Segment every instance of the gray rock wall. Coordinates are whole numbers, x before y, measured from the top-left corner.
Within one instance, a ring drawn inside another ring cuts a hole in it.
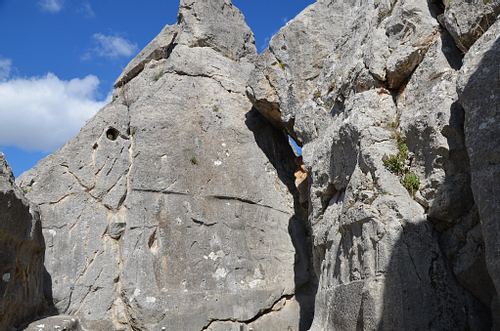
[[[496,325],[500,326],[500,305],[498,301],[498,295],[500,291],[500,243],[497,236],[500,232],[498,211],[500,207],[499,164],[499,118],[500,114],[497,101],[500,82],[500,76],[498,72],[500,49],[500,26],[497,21],[471,48],[464,58],[464,64],[460,71],[457,87],[461,103],[465,109],[465,140],[471,164],[471,186],[478,209],[485,249],[487,267],[496,288],[496,296],[494,290],[484,294],[486,298],[493,300],[493,315],[496,319]]]
[[[269,50],[260,55],[248,91],[254,106],[280,128],[287,130],[303,144],[303,158],[309,181],[309,217],[314,245],[314,266],[320,280],[316,297],[314,322],[310,330],[455,330],[459,329],[482,330],[499,327],[495,317],[498,305],[491,275],[492,262],[488,261],[488,241],[481,234],[481,204],[475,205],[476,196],[471,189],[471,167],[464,132],[464,110],[458,99],[455,86],[462,60],[457,38],[466,39],[465,28],[459,38],[449,25],[440,26],[437,19],[450,14],[445,5],[424,1],[375,2],[370,4],[355,2],[319,1],[304,11],[305,14],[322,7],[322,14],[315,16],[320,22],[330,22],[320,17],[336,17],[329,40],[315,35],[309,27],[300,25],[304,18],[300,15],[283,27],[277,36],[291,44],[305,34],[313,40],[302,40],[302,48],[280,47],[282,59],[293,56],[295,62],[310,61],[307,47],[317,44],[329,54],[319,68],[320,73],[309,86],[285,78],[290,77],[309,82],[308,77],[290,65],[280,79],[274,79],[279,63],[268,60],[275,48],[272,41]],[[286,93],[300,89],[310,96],[289,102]],[[396,166],[401,170],[391,171],[384,159],[401,154]],[[483,14],[467,11],[465,3],[461,8],[461,15],[480,21]],[[498,231],[490,231],[490,237],[495,236]]]
[[[227,0],[195,1],[181,0],[177,25],[167,26],[127,67],[117,80],[113,101],[99,112],[74,139],[26,173],[17,181],[40,208],[46,245],[47,297],[59,313],[73,316],[47,320],[47,325],[62,322],[92,330],[248,330],[497,330],[500,326],[498,232],[498,152],[497,69],[499,25],[494,18],[498,6],[493,2],[484,3],[416,1],[317,1],[283,27],[262,54],[257,55],[252,34],[240,12]],[[283,132],[293,136],[303,147],[302,162],[295,158]]]
[[[274,325],[276,330],[299,329],[300,315],[308,311],[296,289],[309,281],[309,254],[304,240],[302,216],[295,202],[298,198],[294,185],[295,157],[283,133],[272,127],[252,106],[245,93],[246,83],[254,66],[251,60],[257,55],[252,34],[240,12],[228,1],[193,2],[181,1],[179,23],[164,29],[153,42],[134,59],[117,81],[113,101],[99,112],[75,138],[21,177],[18,182],[28,192],[28,197],[40,205],[47,247],[45,264],[50,277],[53,304],[59,313],[75,316],[90,330],[220,330],[240,326]]]
[[[0,263],[0,329],[8,331],[14,330],[22,324],[33,319],[38,315],[44,312],[46,306],[43,293],[44,253],[45,248],[38,207],[30,203],[15,183],[12,171],[5,159],[4,154],[0,152],[0,250],[1,254]]]

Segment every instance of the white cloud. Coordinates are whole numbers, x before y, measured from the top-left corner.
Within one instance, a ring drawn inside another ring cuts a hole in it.
[[[129,57],[134,55],[138,52],[137,44],[133,44],[129,41],[123,38],[116,36],[108,36],[98,33],[93,35],[93,41],[99,45],[86,54],[84,55],[83,59],[86,60],[90,59],[94,55],[111,58],[117,58],[121,56]]]
[[[84,14],[86,18],[94,18],[95,16],[95,14],[88,0],[83,2],[82,7],[77,11]]]
[[[11,59],[0,59],[0,82],[4,81],[9,77],[11,69],[12,63]]]
[[[97,77],[90,75],[82,79],[75,78],[70,81],[61,80],[51,72],[44,77],[18,78],[11,79],[0,83],[0,141],[0,145],[12,145],[28,151],[37,151],[50,152],[59,148],[69,139],[75,136],[86,121],[110,100],[111,95],[104,101],[96,101],[96,91],[100,82]]]
[[[47,11],[51,13],[56,13],[62,10],[64,0],[42,0],[40,1],[39,2],[39,6],[40,5],[43,11]]]

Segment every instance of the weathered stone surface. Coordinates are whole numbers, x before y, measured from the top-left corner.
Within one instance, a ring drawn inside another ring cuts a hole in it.
[[[490,26],[495,22],[497,16],[500,12],[500,2],[496,0],[490,1],[469,1],[463,0],[453,1],[447,0],[443,2],[445,8],[443,14],[439,17],[440,21],[451,34],[455,40],[458,46],[465,54],[478,38],[487,31]]]
[[[270,47],[257,57],[253,36],[242,15],[228,0],[195,1],[181,0],[177,24],[166,27],[126,68],[117,81],[113,102],[100,111],[74,139],[18,180],[40,207],[47,246],[47,296],[58,311],[80,319],[92,330],[301,330],[496,330],[500,327],[498,223],[498,129],[497,92],[500,81],[499,69],[498,22],[485,33],[496,5],[459,2],[449,5],[421,0],[359,2],[321,0],[305,9],[271,40]],[[302,160],[293,154],[281,129],[303,144]],[[397,171],[388,169],[389,155],[400,155]],[[463,68],[461,54],[469,48]],[[309,223],[303,224],[306,209]]]
[[[252,62],[257,55],[257,51],[255,47],[255,40],[252,30],[244,23],[244,15],[228,0],[213,0],[207,1],[181,0],[178,14],[179,36],[176,42],[193,47],[210,47],[231,59],[246,62]]]
[[[299,325],[301,314],[308,313],[295,289],[309,281],[308,259],[297,193],[294,184],[295,157],[284,134],[273,128],[252,106],[245,93],[246,82],[254,66],[250,61],[256,53],[251,32],[244,22],[242,14],[228,1],[182,2],[179,13],[178,34],[172,42],[170,36],[175,27],[168,28],[133,61],[119,80],[113,102],[101,110],[82,130],[79,135],[19,179],[31,199],[40,205],[47,245],[46,264],[52,289],[51,298],[58,312],[79,318],[92,330],[201,330],[225,320],[259,325],[261,316],[277,330],[287,330],[279,321],[286,320],[292,325]]]
[[[150,61],[169,57],[170,52],[177,43],[191,47],[210,47],[231,59],[246,62],[252,62],[257,55],[254,36],[249,27],[240,23],[245,21],[243,14],[228,0],[195,1],[191,0],[181,0],[178,16],[178,23],[172,26],[165,26],[158,36],[145,47],[127,66],[114,85],[117,89],[139,74]]]
[[[425,1],[399,1],[389,6],[385,3],[340,5],[336,2],[331,9],[339,19],[330,52],[306,99],[292,101],[289,107],[280,95],[298,88],[293,82],[283,84],[270,80],[273,64],[264,52],[250,82],[249,95],[256,108],[272,119],[277,127],[286,126],[303,144],[303,158],[309,181],[309,216],[314,244],[314,266],[320,281],[316,298],[314,320],[311,330],[395,330],[418,329],[454,330],[458,329],[485,330],[491,327],[490,312],[495,310],[495,298],[491,295],[492,283],[485,267],[484,250],[476,209],[470,188],[470,171],[463,133],[463,108],[458,104],[455,88],[461,56],[450,35],[440,30],[436,18],[440,8]],[[405,137],[409,152],[401,167],[416,174],[421,185],[413,197],[403,185],[402,176],[390,172],[382,161],[384,155],[398,154],[397,135]],[[286,76],[306,81],[306,76],[286,66]],[[281,49],[300,59],[300,50]],[[295,42],[291,33],[286,39],[289,43]],[[263,77],[272,82],[266,86]],[[281,30],[285,35],[289,24]]]
[[[25,322],[34,318],[44,310],[45,304],[43,293],[44,251],[45,247],[40,220],[39,208],[27,200],[15,183],[12,171],[5,159],[4,155],[0,151],[0,249],[1,253],[0,264],[0,329],[8,331],[15,329]]]
[[[169,49],[172,47],[178,32],[178,25],[171,26],[167,25],[163,29],[153,41],[152,41],[130,62],[113,85],[117,88],[122,86],[140,73],[144,68],[146,64],[152,60],[159,60],[167,57]]]
[[[265,116],[278,127],[286,129],[291,135],[295,137],[294,122],[298,110],[311,95],[326,102],[328,110],[348,96],[351,92],[382,85],[395,89],[399,88],[423,58],[428,48],[437,37],[439,23],[431,16],[437,8],[425,1],[415,1],[401,1],[388,5],[381,0],[370,4],[359,4],[354,1],[319,1],[310,6],[284,27],[273,37],[268,48],[260,55],[249,83],[248,94],[254,105]],[[335,95],[339,100],[330,100],[327,95]]]
[[[500,51],[500,23],[496,22],[470,49],[464,59],[464,64],[460,71],[457,87],[460,101],[465,110],[465,141],[470,159],[471,169],[471,184],[481,223],[486,253],[486,264],[495,285],[497,294],[500,294],[500,242],[497,237],[500,232],[500,223],[498,219],[500,204],[500,188],[498,184],[500,167],[500,148],[498,143],[499,131],[500,113],[498,108],[500,77],[498,70]]]
[[[336,13],[333,9],[339,5],[324,1],[320,1],[309,6],[283,28],[271,39],[269,46],[259,57],[250,82],[248,93],[250,98],[256,107],[271,121],[276,125],[283,122],[282,128],[288,131],[293,135],[293,118],[296,110],[309,96],[315,85],[318,76],[321,71],[325,57],[333,50],[334,40],[339,30],[341,21],[338,16],[342,13]]]
[[[57,316],[47,317],[36,321],[30,324],[26,327],[21,330],[26,331],[86,331],[78,320],[72,316],[59,315]]]

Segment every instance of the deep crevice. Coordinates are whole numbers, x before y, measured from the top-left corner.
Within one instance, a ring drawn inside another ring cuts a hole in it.
[[[245,123],[254,136],[256,143],[266,156],[275,169],[281,182],[287,187],[294,200],[294,215],[289,219],[288,230],[295,249],[294,279],[295,283],[295,298],[300,305],[299,331],[304,331],[309,330],[313,320],[314,314],[314,307],[315,297],[318,285],[318,281],[312,265],[313,247],[307,209],[301,206],[299,192],[295,185],[295,172],[296,168],[295,159],[296,157],[288,141],[287,134],[283,131],[276,129],[257,109],[254,108],[246,114],[246,119]]]

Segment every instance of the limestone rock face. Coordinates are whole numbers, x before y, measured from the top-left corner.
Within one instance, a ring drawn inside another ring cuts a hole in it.
[[[58,315],[44,318],[36,321],[23,328],[24,331],[85,331],[81,324],[77,319],[72,316]]]
[[[495,21],[497,16],[500,12],[500,2],[496,0],[490,1],[464,1],[466,0],[452,1],[447,0],[442,2],[445,7],[444,12],[439,18],[442,23],[451,34],[455,40],[458,46],[465,54],[473,44]]]
[[[333,50],[334,40],[340,28],[339,14],[331,8],[338,6],[325,1],[321,1],[309,6],[294,19],[287,23],[271,40],[267,49],[262,52],[257,61],[255,70],[252,74],[249,84],[248,95],[258,110],[276,126],[287,131],[293,136],[293,118],[296,110],[310,95],[323,66],[324,58]]]
[[[498,238],[500,231],[499,213],[500,203],[500,186],[498,185],[500,165],[499,153],[500,149],[498,142],[500,113],[498,107],[500,76],[498,70],[500,51],[500,23],[496,22],[470,49],[464,59],[464,64],[460,71],[457,87],[461,103],[465,109],[465,140],[471,164],[471,183],[474,199],[477,204],[484,238],[484,244],[486,252],[486,263],[496,288],[497,298],[497,307],[496,316],[499,316],[498,307],[498,294],[500,294],[500,242]]]
[[[40,208],[46,246],[45,296],[55,312],[66,315],[36,322],[50,324],[68,322],[67,328],[97,330],[313,330],[500,330],[499,177],[499,96],[500,23],[493,23],[496,2],[483,3],[412,0],[359,2],[320,0],[305,9],[273,37],[267,50],[257,56],[254,39],[240,11],[228,0],[181,0],[177,23],[166,27],[126,68],[115,84],[114,100],[89,121],[78,136],[18,179],[19,184]],[[303,146],[301,158],[292,153],[285,132]]]
[[[304,12],[316,6],[324,8],[321,15],[337,18],[328,42],[303,28],[302,33],[312,38],[308,45],[320,44],[328,55],[319,67],[319,75],[311,82],[308,76],[281,61],[269,61],[269,54],[276,51],[271,41],[269,50],[260,55],[247,91],[254,105],[278,127],[287,130],[303,144],[303,159],[309,182],[309,220],[314,248],[314,266],[319,279],[312,330],[455,330],[459,329],[488,330],[498,322],[490,320],[498,305],[492,281],[485,263],[485,241],[481,233],[480,219],[471,188],[471,169],[464,140],[464,110],[459,102],[455,87],[462,56],[451,33],[440,28],[436,18],[442,9],[428,1],[398,1],[388,6],[384,1],[371,3],[319,1]],[[291,28],[303,20],[302,13],[280,30],[288,44],[293,44],[302,34]],[[309,52],[281,46],[279,59],[309,57]],[[282,97],[300,89],[307,90],[308,97],[295,99]],[[283,71],[281,80],[273,78]],[[284,71],[278,63],[284,63]]]
[[[34,318],[44,310],[45,304],[43,293],[43,267],[45,246],[40,221],[40,216],[38,207],[30,203],[15,183],[12,171],[6,161],[4,155],[0,151],[0,249],[1,253],[0,266],[0,329],[8,331],[13,330],[25,322]]]
[[[89,121],[76,137],[19,179],[20,184],[40,207],[47,246],[46,265],[52,290],[50,299],[59,313],[77,317],[91,330],[214,330],[222,324],[236,327],[241,323],[252,325],[276,325],[275,331],[299,327],[301,311],[306,309],[296,295],[296,288],[309,281],[308,259],[301,219],[294,201],[299,199],[294,186],[295,157],[283,134],[272,127],[252,106],[245,93],[246,82],[254,66],[250,61],[256,54],[252,34],[241,14],[230,1],[181,1],[179,24],[165,28],[155,40],[133,60],[118,80],[114,100]]]

